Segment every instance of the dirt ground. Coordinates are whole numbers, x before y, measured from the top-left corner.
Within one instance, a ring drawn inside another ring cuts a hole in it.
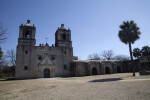
[[[139,76],[136,72],[136,77],[132,77],[132,73],[122,73],[120,74],[99,75],[91,76],[78,77],[60,78],[61,77],[55,78],[42,78],[38,79],[18,80],[8,80],[0,79],[0,100],[150,100],[150,75],[146,76]]]

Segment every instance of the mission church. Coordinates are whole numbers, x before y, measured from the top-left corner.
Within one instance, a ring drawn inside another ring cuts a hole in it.
[[[55,45],[49,46],[47,42],[44,46],[44,44],[40,44],[39,46],[34,45],[36,44],[35,34],[36,36],[36,28],[33,23],[33,25],[31,25],[30,20],[27,20],[27,22],[25,25],[21,24],[19,28],[19,34],[16,57],[15,79],[19,79],[38,78],[44,78],[59,77],[78,76],[107,74],[126,72],[130,70],[129,64],[128,62],[116,61],[112,61],[92,60],[78,60],[76,56],[75,58],[73,55],[73,50],[71,38],[71,30],[68,28],[67,30],[62,23],[60,28],[59,26],[55,33]]]

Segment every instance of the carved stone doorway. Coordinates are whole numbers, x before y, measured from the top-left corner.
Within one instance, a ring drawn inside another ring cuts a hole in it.
[[[48,69],[44,69],[44,78],[50,78],[50,70]]]

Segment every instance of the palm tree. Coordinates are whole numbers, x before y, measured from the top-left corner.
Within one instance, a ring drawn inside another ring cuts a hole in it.
[[[121,26],[120,24],[120,29],[118,35],[121,41],[126,44],[129,44],[129,49],[131,61],[131,65],[133,70],[133,76],[135,76],[135,69],[133,65],[133,58],[132,53],[131,42],[133,44],[136,40],[140,38],[139,36],[141,33],[139,30],[139,26],[138,28],[136,23],[133,22],[135,21],[126,21],[125,23],[125,20]]]
[[[141,54],[142,52],[142,56],[146,57],[149,63],[150,61],[150,47],[148,46],[144,46],[143,48],[142,46]]]
[[[134,48],[133,51],[133,56],[138,59],[141,57],[141,52],[139,48]]]

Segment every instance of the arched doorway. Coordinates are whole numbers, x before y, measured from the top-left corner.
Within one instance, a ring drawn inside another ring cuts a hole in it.
[[[50,78],[50,70],[48,69],[44,69],[44,78]]]
[[[97,75],[97,70],[94,66],[92,69],[92,75]]]
[[[105,67],[105,74],[110,74],[110,70],[109,67]]]
[[[117,66],[117,73],[121,73],[121,70],[119,66]]]

